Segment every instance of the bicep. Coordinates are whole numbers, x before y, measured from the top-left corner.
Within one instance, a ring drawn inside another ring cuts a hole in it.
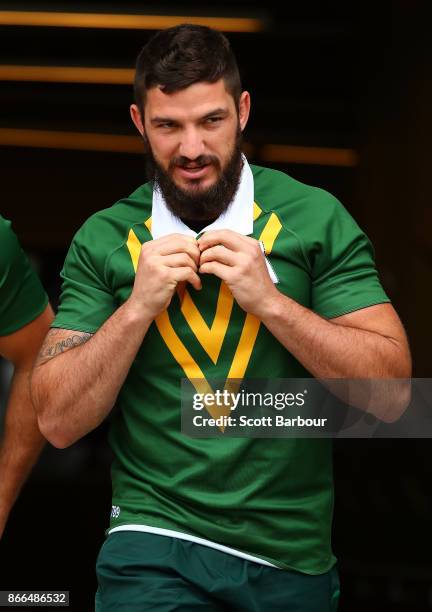
[[[35,359],[53,320],[54,316],[51,306],[48,304],[42,313],[32,321],[13,333],[4,336],[0,336],[0,354],[13,363],[17,367],[31,367]]]

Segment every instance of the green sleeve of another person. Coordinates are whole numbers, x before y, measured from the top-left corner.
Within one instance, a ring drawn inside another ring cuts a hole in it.
[[[10,222],[0,216],[0,335],[8,335],[18,330],[38,317],[44,310],[48,302],[48,298],[35,272],[32,268],[28,259],[21,247],[16,236],[12,230]]]

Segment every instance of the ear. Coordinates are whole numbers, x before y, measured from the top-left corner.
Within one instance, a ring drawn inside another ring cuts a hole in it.
[[[130,114],[133,122],[137,129],[141,135],[142,136],[144,136],[144,126],[142,120],[141,113],[137,105],[133,103],[130,107]]]
[[[246,126],[249,116],[251,103],[250,98],[250,94],[245,90],[241,95],[239,101],[239,118],[240,128],[242,132]]]

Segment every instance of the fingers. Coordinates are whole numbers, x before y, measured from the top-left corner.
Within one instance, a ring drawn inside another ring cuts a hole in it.
[[[178,283],[185,281],[189,282],[196,290],[200,290],[202,286],[201,281],[197,273],[193,271],[190,267],[177,267],[175,268],[171,268],[171,277]]]
[[[231,278],[231,274],[232,268],[229,266],[223,264],[216,261],[212,261],[202,264],[200,267],[199,272],[203,274],[213,274],[221,279],[226,282]]]
[[[196,241],[201,252],[202,252],[211,247],[218,245],[222,245],[235,252],[239,251],[243,251],[248,243],[253,244],[256,240],[230,230],[212,230],[207,232]]]
[[[208,248],[201,253],[200,262],[200,271],[203,264],[208,262],[215,261],[229,266],[233,266],[237,263],[238,255],[231,250],[221,245],[216,245],[216,246]]]
[[[173,268],[180,267],[190,267],[193,271],[197,272],[198,268],[197,264],[191,256],[187,253],[177,253],[169,255],[161,256],[160,263],[165,266]]]
[[[142,250],[149,252],[147,253],[162,255],[171,255],[177,253],[187,253],[195,262],[197,266],[199,262],[200,252],[195,238],[190,236],[186,236],[179,234],[171,234],[161,238],[147,242],[142,245]]]
[[[207,274],[214,274],[226,282],[233,280],[235,271],[245,273],[257,255],[262,256],[258,241],[254,239],[229,230],[216,230],[205,233],[198,241],[193,237],[176,234],[171,234],[142,244],[141,259],[147,261],[148,270],[152,269],[156,274],[158,267],[165,278],[176,284],[180,283],[189,282],[196,290],[200,290],[202,285],[198,273]],[[167,271],[162,273],[162,267]]]

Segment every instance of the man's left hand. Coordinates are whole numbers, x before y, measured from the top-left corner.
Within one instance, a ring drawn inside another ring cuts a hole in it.
[[[264,255],[257,240],[230,230],[211,230],[198,239],[198,245],[201,251],[199,273],[214,274],[223,280],[228,286],[237,302],[243,310],[261,318],[267,313],[272,301],[279,293],[269,275],[266,264]]]

